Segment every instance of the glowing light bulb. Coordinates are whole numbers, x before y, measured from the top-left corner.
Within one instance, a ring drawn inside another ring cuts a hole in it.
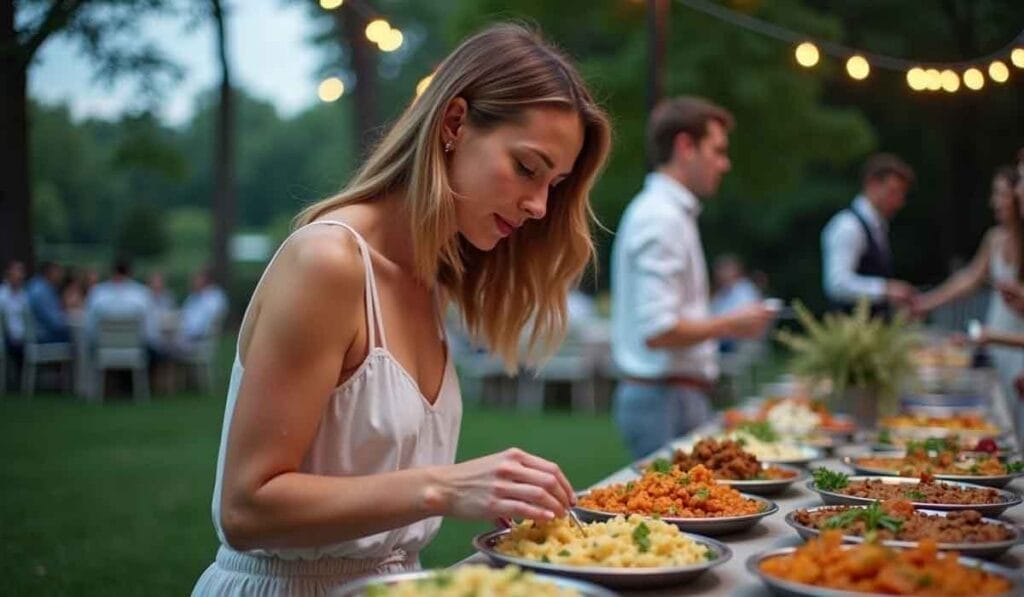
[[[368,23],[365,29],[365,34],[368,40],[378,44],[391,29],[390,25],[386,20],[378,18],[373,20]]]
[[[380,49],[385,52],[391,52],[397,50],[403,44],[403,34],[397,29],[391,29],[384,34],[377,44]]]
[[[940,75],[942,89],[948,92],[952,93],[958,90],[960,86],[960,80],[958,75],[952,70],[943,70]]]
[[[978,68],[968,68],[963,75],[963,81],[965,86],[970,89],[976,91],[982,89],[985,81],[983,73]]]
[[[797,62],[802,66],[810,68],[819,63],[820,55],[818,48],[811,42],[804,42],[799,44],[795,50],[795,57]]]
[[[862,80],[868,77],[870,73],[870,66],[867,60],[863,56],[855,55],[849,58],[846,63],[846,69],[850,77],[856,80]]]
[[[338,100],[344,93],[345,89],[343,81],[337,77],[329,77],[321,82],[318,87],[318,96],[321,101],[326,102],[333,102]]]
[[[991,63],[988,70],[990,79],[998,83],[1005,83],[1009,77],[1009,69],[1003,61],[996,60]]]
[[[923,68],[918,67],[914,67],[907,71],[906,77],[907,82],[911,89],[918,91],[924,91],[927,87],[927,76]]]

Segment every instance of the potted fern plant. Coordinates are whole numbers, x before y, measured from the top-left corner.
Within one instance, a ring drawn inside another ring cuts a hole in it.
[[[849,414],[863,427],[874,427],[880,415],[896,414],[900,390],[916,370],[910,354],[922,342],[917,329],[900,314],[888,322],[880,318],[871,318],[867,301],[860,301],[851,314],[827,313],[819,320],[799,302],[794,304],[797,317],[803,328],[802,335],[782,330],[776,337],[792,351],[791,370],[816,382],[828,382],[827,402],[833,410]]]

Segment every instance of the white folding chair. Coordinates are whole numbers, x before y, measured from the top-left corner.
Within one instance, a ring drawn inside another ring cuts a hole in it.
[[[222,332],[224,315],[223,313],[215,318],[205,336],[189,344],[180,354],[179,361],[186,367],[187,372],[193,375],[200,390],[208,394],[214,392],[217,351]],[[186,374],[186,384],[188,376]]]
[[[29,396],[34,395],[39,365],[59,364],[62,368],[62,380],[67,386],[71,376],[67,374],[65,369],[70,367],[73,362],[73,351],[71,342],[55,342],[41,343],[37,341],[36,320],[30,309],[25,309],[23,316],[25,331],[24,353],[22,367],[22,391]]]
[[[545,401],[547,387],[553,383],[568,383],[570,387],[571,407],[573,411],[580,410],[592,414],[596,412],[596,382],[599,358],[594,345],[585,338],[582,330],[570,330],[569,334],[557,353],[537,370],[521,374],[517,396],[517,405],[520,410],[538,412],[542,410]]]
[[[120,317],[106,316],[100,315],[96,323],[96,345],[93,363],[95,373],[94,378],[98,385],[97,400],[102,401],[105,396],[105,373],[109,370],[131,370],[132,374],[133,396],[138,403],[148,401],[150,397],[148,370],[149,359],[144,339],[144,330],[143,317],[139,315]]]

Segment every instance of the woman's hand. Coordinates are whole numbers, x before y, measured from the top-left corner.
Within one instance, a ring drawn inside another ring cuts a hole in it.
[[[527,453],[517,448],[511,448],[499,453],[436,469],[438,498],[442,500],[441,511],[444,515],[460,518],[494,521],[512,517],[548,520],[565,515],[566,510],[576,503],[571,485],[557,464]]]

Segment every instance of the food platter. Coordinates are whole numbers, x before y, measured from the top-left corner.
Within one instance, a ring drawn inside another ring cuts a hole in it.
[[[717,536],[741,531],[751,528],[764,518],[778,512],[779,508],[777,504],[762,497],[740,493],[745,498],[758,502],[761,508],[756,513],[737,516],[694,518],[686,518],[667,516],[659,517],[663,521],[674,525],[683,531],[708,536]],[[588,522],[595,521],[602,522],[619,515],[616,513],[594,510],[578,506],[574,508],[581,520]],[[578,497],[586,497],[585,492]]]
[[[757,577],[776,595],[800,597],[844,597],[863,596],[865,593],[838,590],[798,583],[777,578],[762,571],[761,564],[768,559],[779,556],[789,555],[796,551],[797,547],[786,547],[768,551],[750,556],[747,560],[746,567],[749,572]],[[958,560],[965,566],[978,568],[986,572],[1006,578],[1012,585],[1011,590],[1003,595],[1019,595],[1022,589],[1020,577],[1013,571],[1005,567],[969,557],[962,557]],[[843,548],[850,548],[854,546],[850,545]]]
[[[998,475],[962,475],[943,473],[936,473],[932,475],[935,479],[943,481],[952,481],[997,488],[1002,488],[1015,479],[1024,476],[1023,472]],[[859,465],[857,457],[846,456],[842,459],[843,463],[853,469],[858,475],[883,476],[901,476],[897,470],[885,468]]]
[[[934,510],[976,510],[987,516],[997,516],[1009,508],[1017,505],[1024,501],[1021,497],[1010,491],[984,487],[972,484],[952,481],[942,481],[945,485],[967,489],[991,490],[997,492],[1001,501],[994,503],[960,504],[921,502],[910,500],[915,508]],[[848,495],[836,491],[819,489],[813,479],[808,481],[806,487],[810,490],[819,494],[826,505],[867,505],[879,500],[871,498]],[[872,480],[876,480],[884,484],[913,486],[918,484],[919,480],[915,478],[884,476],[852,476],[847,480],[851,483]]]
[[[564,576],[596,583],[607,587],[623,589],[646,589],[678,584],[692,580],[708,571],[729,561],[733,555],[731,549],[722,543],[703,536],[683,533],[688,537],[715,554],[705,562],[683,566],[669,566],[642,568],[621,568],[597,566],[576,566],[538,561],[520,557],[509,556],[498,551],[495,546],[504,535],[511,533],[511,529],[497,529],[479,535],[473,539],[473,546],[494,562],[501,565],[510,564],[549,575]]]
[[[428,570],[421,571],[380,575],[362,578],[345,584],[339,588],[328,593],[329,597],[362,597],[373,594],[374,589],[396,585],[401,582],[412,581],[427,581],[438,578],[443,574],[450,573],[450,570]],[[582,597],[615,597],[616,593],[586,581],[538,573],[534,575],[535,579],[553,584],[561,588],[574,590]]]
[[[741,480],[715,478],[716,483],[727,485],[741,492],[757,495],[773,495],[783,492],[796,482],[806,479],[808,474],[805,468],[785,464],[767,463],[762,463],[763,466],[772,466],[790,472],[793,476],[782,479],[763,479]],[[659,451],[646,458],[631,463],[631,469],[641,476],[653,462],[660,458],[671,460],[671,452]]]
[[[965,556],[987,559],[992,559],[1000,556],[1019,543],[1024,537],[1024,532],[1011,523],[991,518],[982,518],[983,522],[1003,527],[1012,534],[1012,538],[1008,540],[979,543],[960,542],[956,543],[938,543],[938,549],[945,551],[956,551]],[[806,540],[820,535],[821,531],[817,528],[800,523],[796,518],[798,510],[793,510],[786,515],[784,519],[787,524],[795,530],[800,537]],[[881,540],[882,545],[899,548],[907,548],[917,546],[918,541],[892,540]],[[843,533],[843,542],[858,543],[865,541],[862,536]],[[928,510],[922,509],[917,512],[931,516],[947,516],[949,511]],[[820,506],[803,509],[812,512],[833,508],[833,506]]]

